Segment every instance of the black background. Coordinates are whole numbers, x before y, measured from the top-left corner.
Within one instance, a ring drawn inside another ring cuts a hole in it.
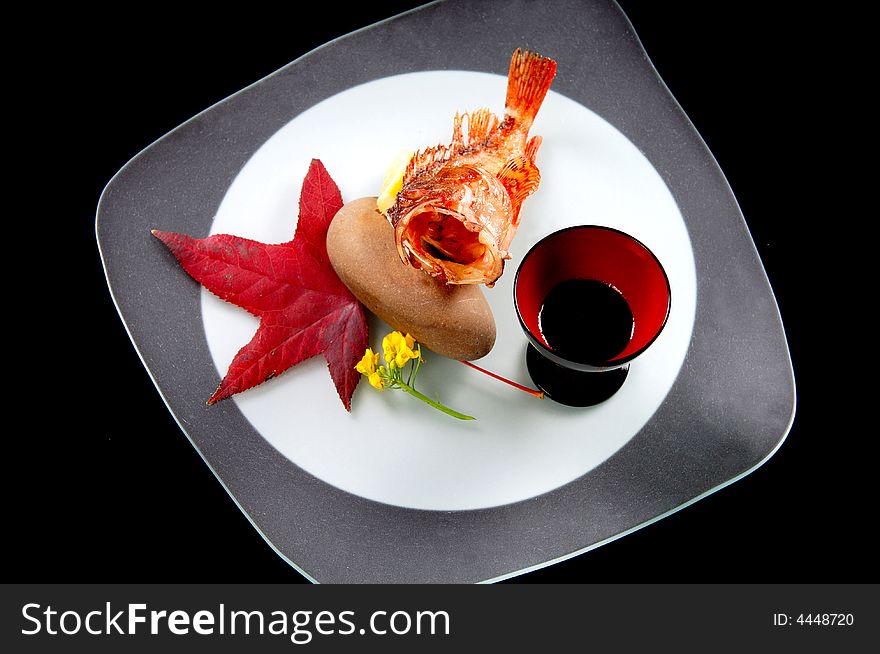
[[[399,12],[417,2],[385,2],[348,11],[330,3],[312,5],[308,18],[291,4],[282,11],[252,4],[192,17],[155,5],[121,14],[57,13],[20,24],[25,43],[9,66],[8,86],[16,91],[5,104],[19,115],[7,125],[9,142],[25,141],[21,156],[7,156],[18,171],[4,191],[19,202],[6,218],[6,249],[18,263],[7,275],[7,324],[13,328],[5,347],[8,415],[5,456],[7,509],[5,579],[24,582],[304,582],[303,578],[271,550],[233,503],[172,419],[135,353],[109,296],[94,236],[94,215],[100,192],[115,172],[139,151],[193,115],[332,38]],[[512,580],[516,582],[652,582],[865,581],[876,575],[863,525],[873,516],[873,481],[856,472],[866,434],[835,390],[846,390],[852,367],[828,366],[840,360],[821,316],[837,317],[833,298],[816,308],[817,275],[824,280],[834,256],[807,239],[817,226],[847,217],[827,215],[816,169],[841,167],[817,152],[829,138],[817,105],[833,91],[827,44],[819,36],[834,16],[804,16],[797,7],[754,3],[621,2],[657,69],[714,154],[738,198],[777,297],[793,357],[798,388],[798,410],[792,430],[779,452],[751,475],[680,512],[600,549]]]

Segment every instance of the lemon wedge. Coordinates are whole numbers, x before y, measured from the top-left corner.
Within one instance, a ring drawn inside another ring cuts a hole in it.
[[[402,187],[404,174],[414,152],[407,150],[402,150],[397,155],[387,170],[383,180],[382,188],[377,200],[377,207],[380,212],[385,213],[393,206]]]

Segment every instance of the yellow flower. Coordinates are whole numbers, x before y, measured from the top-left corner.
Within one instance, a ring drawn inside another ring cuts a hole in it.
[[[378,366],[378,355],[368,348],[360,361],[356,364],[355,369],[368,378],[369,384],[381,392],[385,389],[401,390],[452,417],[463,420],[473,420],[473,417],[458,412],[423,394],[415,388],[415,380],[423,361],[421,349],[412,336],[398,331],[393,331],[385,336],[382,342],[383,352],[387,366]],[[416,361],[407,374],[402,369],[409,361]]]
[[[396,354],[397,343],[399,343],[400,337],[400,333],[395,331],[390,333],[383,338],[382,344],[385,361],[390,364],[394,359]]]
[[[376,366],[378,362],[378,354],[373,352],[369,347],[360,361],[355,367],[356,370],[362,374],[369,377],[376,373]]]
[[[405,336],[398,331],[394,331],[387,335],[382,342],[384,357],[389,367],[401,369],[408,361],[419,356],[414,353],[412,348],[416,345],[412,335],[406,334]]]
[[[408,359],[416,359],[421,362],[425,362],[421,352],[420,346],[415,347],[416,343],[411,335],[407,333],[404,338],[405,343],[408,357]]]
[[[385,386],[384,381],[379,371],[371,373],[368,377],[369,383],[375,388],[381,392]],[[384,368],[380,367],[380,371]]]

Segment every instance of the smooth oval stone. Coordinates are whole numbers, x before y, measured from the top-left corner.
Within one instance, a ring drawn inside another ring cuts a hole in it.
[[[376,210],[376,197],[366,197],[347,203],[333,218],[327,234],[327,250],[332,265],[342,281],[367,308],[395,329],[412,335],[414,339],[437,354],[459,360],[473,360],[486,355],[495,344],[496,328],[491,309],[480,288],[475,285],[447,285],[402,262],[397,254],[392,225]]]

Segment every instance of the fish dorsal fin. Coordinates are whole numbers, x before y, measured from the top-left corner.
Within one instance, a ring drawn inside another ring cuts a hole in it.
[[[528,196],[532,194],[538,187],[540,182],[540,173],[536,165],[527,157],[523,155],[518,155],[508,160],[497,174],[497,177],[507,190],[514,208],[518,208]]]
[[[456,114],[454,120],[452,142],[448,145],[439,145],[425,149],[415,154],[411,159],[404,174],[403,181],[404,185],[421,172],[439,163],[445,162],[469,148],[476,146],[483,145],[497,129],[500,123],[498,117],[487,108],[483,108],[470,113]]]
[[[487,108],[483,108],[470,113],[456,114],[454,121],[452,147],[458,152],[465,148],[477,145],[486,141],[499,125],[499,119]]]
[[[447,161],[454,153],[452,146],[447,146],[441,144],[418,152],[411,158],[403,176],[403,185],[406,185],[412,178],[433,165],[442,162]]]
[[[471,147],[483,144],[497,129],[499,125],[499,118],[487,108],[483,108],[470,113],[456,114],[454,120],[452,142],[448,145],[439,145],[425,149],[415,154],[410,161],[403,178],[405,184],[421,172],[438,163],[447,161],[454,156]]]

